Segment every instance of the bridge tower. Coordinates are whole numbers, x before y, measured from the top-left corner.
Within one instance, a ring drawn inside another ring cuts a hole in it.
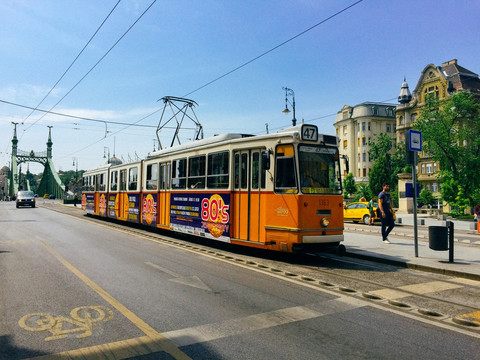
[[[9,180],[9,195],[11,196],[23,188],[29,189],[29,184],[20,184],[20,175],[18,172],[18,166],[24,162],[36,162],[42,164],[44,167],[43,175],[39,186],[37,190],[38,195],[42,196],[46,194],[53,195],[58,198],[62,198],[66,187],[62,183],[55,169],[52,159],[52,147],[53,143],[51,137],[51,130],[52,126],[48,126],[49,132],[47,143],[47,152],[35,152],[32,150],[28,152],[17,149],[18,141],[16,131],[16,127],[17,123],[13,123],[15,127],[12,142],[12,156]]]

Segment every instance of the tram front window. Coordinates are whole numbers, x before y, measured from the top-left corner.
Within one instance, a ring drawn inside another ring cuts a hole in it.
[[[299,147],[300,183],[302,193],[325,194],[342,194],[341,182],[339,178],[340,170],[338,158],[338,150],[333,147],[301,145]]]

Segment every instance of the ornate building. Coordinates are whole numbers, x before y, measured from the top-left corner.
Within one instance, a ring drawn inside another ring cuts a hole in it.
[[[340,154],[348,156],[350,167],[350,171],[354,174],[356,183],[368,183],[368,175],[373,164],[369,156],[370,142],[374,140],[376,135],[383,133],[389,134],[395,142],[396,127],[395,118],[395,104],[365,102],[355,106],[345,105],[338,113],[334,124],[337,136],[340,140]],[[343,174],[346,175],[346,169]]]
[[[396,126],[397,132],[396,137],[398,143],[405,143],[405,132],[410,129],[416,118],[420,115],[422,107],[424,106],[426,97],[430,96],[434,96],[440,100],[446,99],[452,94],[457,91],[467,91],[480,96],[480,80],[477,74],[460,66],[456,59],[443,63],[441,67],[433,64],[427,65],[422,72],[415,88],[411,95],[406,81],[403,82],[398,100],[400,104],[396,108]],[[440,186],[436,174],[440,169],[438,163],[434,162],[431,155],[421,151],[418,155],[417,177],[421,187],[430,190],[439,198]]]

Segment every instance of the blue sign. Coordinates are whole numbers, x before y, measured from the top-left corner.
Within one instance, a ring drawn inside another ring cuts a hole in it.
[[[412,151],[422,151],[422,134],[420,131],[410,130],[408,132],[408,138],[409,150]]]

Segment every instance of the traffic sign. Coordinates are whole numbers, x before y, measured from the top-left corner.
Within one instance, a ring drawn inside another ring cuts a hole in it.
[[[479,204],[475,207],[474,212],[477,216],[480,216],[480,204]]]
[[[408,135],[409,133],[408,138],[409,150],[412,151],[422,151],[422,134],[420,131],[410,130],[409,129]]]

